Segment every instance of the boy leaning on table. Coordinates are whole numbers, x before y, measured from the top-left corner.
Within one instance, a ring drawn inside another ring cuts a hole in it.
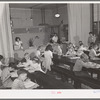
[[[82,69],[83,67],[88,68],[100,68],[100,65],[95,63],[89,62],[88,56],[84,53],[80,56],[80,59],[77,59],[77,60],[73,68],[73,70],[75,74],[75,75],[79,76],[83,76],[90,77],[88,73],[89,72],[86,72],[82,71]]]
[[[18,69],[17,75],[18,73],[18,78],[15,79],[12,85],[12,89],[30,89],[37,88],[39,85],[31,81],[29,81],[31,80],[27,78],[27,71],[23,70],[25,69],[20,69],[19,71]],[[32,86],[26,86],[25,84],[31,85]],[[30,83],[31,84],[29,84],[29,83]]]

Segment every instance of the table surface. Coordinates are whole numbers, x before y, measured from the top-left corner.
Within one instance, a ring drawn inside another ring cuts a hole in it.
[[[35,72],[30,74],[29,77],[31,79],[33,79],[33,76],[36,80],[38,84],[39,83],[40,86],[41,84],[44,88],[45,89],[73,89],[73,86],[68,83],[64,84],[62,81],[55,79],[55,78],[43,73],[39,71],[37,71]]]
[[[53,57],[54,57],[53,60],[55,63],[60,64],[60,63],[64,64],[71,65],[70,68],[71,66],[71,70],[73,70],[73,67],[77,59],[70,59],[70,57],[57,55],[58,54],[54,54]],[[85,68],[87,71],[95,73],[99,75],[100,73],[100,68]],[[95,63],[100,64],[100,60],[90,60],[90,61]]]

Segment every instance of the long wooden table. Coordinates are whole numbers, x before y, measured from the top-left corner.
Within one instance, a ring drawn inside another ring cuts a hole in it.
[[[34,81],[35,78],[37,82],[37,83],[42,86],[43,86],[43,89],[74,89],[74,88],[71,84],[67,83],[65,85],[62,81],[55,79],[55,78],[43,73],[39,71],[36,71],[36,72],[29,74],[28,75],[30,79]]]
[[[52,65],[52,70],[56,72],[57,72],[62,75],[66,78],[71,78],[72,82],[73,80],[74,82],[73,86],[77,89],[81,89],[81,85],[84,84],[94,89],[100,89],[100,81],[92,78],[90,77],[81,76],[80,78],[80,76],[76,76],[74,72],[67,69],[62,68],[60,65],[54,65],[53,67]]]
[[[66,64],[70,66],[70,69],[72,72],[73,68],[73,67],[76,61],[76,59],[70,59],[70,57],[60,55],[54,54],[53,55],[53,62],[58,65],[61,64]],[[95,68],[84,68],[84,67],[82,68],[91,73],[91,75],[92,77],[93,73],[97,74],[97,79],[99,79],[100,81],[100,69],[98,68],[99,69]],[[100,64],[100,61],[98,60],[93,60],[95,61],[91,60],[90,61],[95,63]]]
[[[36,71],[32,73],[29,73],[27,70],[28,76],[31,80],[31,81],[35,82],[36,80],[37,84],[40,84],[38,85],[43,86],[43,89],[74,89],[74,88],[71,84],[67,83],[63,83],[61,80],[57,80],[57,79],[51,76],[40,71]],[[22,69],[24,68],[19,68]]]
[[[54,64],[58,64],[57,65],[61,64],[65,64],[70,65],[70,70],[73,70],[73,67],[76,61],[76,59],[70,59],[70,57],[68,57],[61,55],[53,54],[53,60]]]

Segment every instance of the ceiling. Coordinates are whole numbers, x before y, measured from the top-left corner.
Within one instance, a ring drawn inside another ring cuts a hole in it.
[[[14,3],[16,4],[12,3],[10,4],[10,8],[27,8],[40,9],[44,8],[47,9],[54,9],[58,7],[59,8],[60,7],[67,6],[67,4],[56,4],[44,3],[46,4],[40,3]]]

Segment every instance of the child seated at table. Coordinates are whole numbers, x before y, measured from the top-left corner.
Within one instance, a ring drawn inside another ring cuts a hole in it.
[[[35,57],[31,59],[32,63],[30,63],[30,67],[26,68],[25,69],[29,71],[31,73],[35,72],[36,71],[40,71],[44,73],[44,72],[41,68],[41,63],[39,59],[40,58]]]
[[[80,44],[79,49],[80,50],[85,51],[83,50],[87,50],[88,49],[84,46],[83,42],[78,43]]]
[[[25,59],[26,63],[29,59],[30,61],[30,56],[28,52],[27,51],[24,55],[24,58],[22,60],[24,61]]]
[[[75,56],[76,55],[76,51],[75,51],[73,46],[70,42],[68,49],[68,50],[66,54],[67,55],[71,56]]]
[[[61,44],[60,44],[57,43],[53,45],[53,52],[59,55],[63,55],[62,54]]]
[[[83,67],[88,68],[96,68],[97,66],[97,64],[89,62],[88,56],[84,53],[80,56],[80,59],[77,59],[77,60],[73,68],[73,70],[77,76],[79,73],[79,76],[84,76],[88,76],[88,72],[87,74],[83,72],[82,73],[82,69]],[[80,72],[81,72],[81,73],[80,74]],[[85,74],[86,74],[87,75],[85,75]]]
[[[79,41],[79,47],[77,51],[77,55],[80,56],[81,56],[82,53],[87,50],[87,48],[83,46],[85,45],[81,42],[83,41]]]
[[[24,56],[24,57],[19,63],[17,66],[18,67],[28,67],[30,64],[31,63],[33,62],[30,60],[30,56],[29,53],[25,53]]]
[[[37,88],[39,85],[36,83],[32,81],[30,81],[32,80],[27,77],[28,74],[26,70],[22,69],[21,69],[17,71],[18,76],[19,77],[15,79],[12,85],[12,89],[30,89]]]
[[[21,69],[19,71],[18,69],[17,75],[18,73],[18,78],[15,79],[12,85],[12,89],[25,89],[24,81],[27,79],[27,72],[25,70]]]
[[[98,47],[96,44],[93,44],[93,46],[89,53],[89,56],[91,60],[95,60],[100,58],[97,57],[100,56],[100,53],[97,54],[96,52]]]
[[[92,46],[96,44],[93,42],[89,44],[91,45],[87,48],[90,50],[94,47]]]
[[[41,47],[40,45],[37,49],[35,56],[39,58],[40,58],[41,54]]]
[[[10,62],[8,66],[3,66],[1,75],[1,79],[2,81],[3,87],[7,88],[11,88],[12,82],[11,76],[12,77],[11,73],[15,71],[16,69],[15,63],[11,62],[11,64]]]

